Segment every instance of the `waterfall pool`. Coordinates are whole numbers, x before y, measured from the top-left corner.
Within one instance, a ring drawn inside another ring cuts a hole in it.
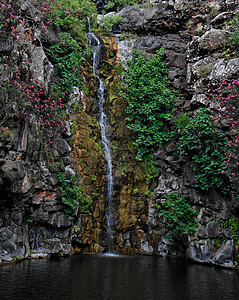
[[[13,264],[0,266],[0,300],[28,300],[26,299],[36,300],[46,299],[53,300],[117,300],[181,300],[223,300],[221,299],[230,300],[239,299],[239,273],[236,271],[204,266],[190,263],[184,260],[178,259],[168,259],[160,257],[150,256],[144,256],[112,255],[83,255],[61,258],[57,260],[46,259],[38,260],[28,260]]]

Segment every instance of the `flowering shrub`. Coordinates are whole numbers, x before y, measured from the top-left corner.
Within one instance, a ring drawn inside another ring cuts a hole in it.
[[[225,172],[229,177],[231,179],[238,185],[238,177],[239,155],[238,147],[239,145],[239,80],[232,80],[232,82],[227,82],[224,80],[219,84],[219,88],[215,89],[215,99],[218,103],[218,110],[222,117],[228,121],[230,128],[230,139],[228,142],[228,149],[225,153],[227,160],[226,165],[227,163],[227,168]]]
[[[64,131],[66,126],[65,118],[62,112],[65,108],[61,98],[53,99],[45,95],[44,88],[35,78],[31,79],[27,82],[21,80],[21,73],[18,68],[12,70],[15,61],[15,57],[6,57],[6,63],[3,64],[4,68],[11,70],[11,77],[5,84],[0,86],[1,97],[3,101],[1,103],[2,117],[6,118],[18,113],[19,117],[36,121],[37,127],[36,131],[33,135],[32,140],[39,142],[43,145],[47,146],[52,143],[54,136],[58,135],[60,130]],[[4,104],[6,108],[3,108]]]
[[[6,0],[0,0],[0,35],[2,36],[6,34],[9,35],[10,33],[10,39],[20,39],[19,27],[22,26],[23,20],[22,22],[21,16],[21,12],[20,5],[15,2],[16,1]],[[13,10],[18,11],[20,15],[16,16],[14,14],[13,15]]]
[[[52,24],[62,27],[62,29],[66,31],[70,31],[71,35],[75,38],[82,40],[85,40],[85,33],[87,30],[88,25],[87,16],[91,19],[92,26],[96,24],[96,20],[97,12],[95,3],[94,3],[89,0],[45,0],[43,1],[38,1],[38,5],[37,7],[42,13],[45,19],[49,24],[54,25]]]

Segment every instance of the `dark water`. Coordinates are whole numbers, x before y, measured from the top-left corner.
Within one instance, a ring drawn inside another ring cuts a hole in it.
[[[89,300],[99,299],[106,300],[139,300],[143,299],[150,300],[167,300],[172,299],[185,300],[189,299],[195,300],[199,299],[216,300],[226,299],[227,300],[239,299],[239,273],[235,271],[190,264],[182,260],[166,259],[158,257],[136,256],[114,256],[116,257],[93,255],[83,255],[56,260],[32,260],[0,267],[0,299],[14,300],[23,299],[49,299],[66,300],[70,299]]]

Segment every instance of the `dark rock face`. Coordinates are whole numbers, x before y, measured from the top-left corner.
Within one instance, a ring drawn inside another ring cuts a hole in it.
[[[59,163],[54,165],[48,164],[38,147],[30,143],[32,132],[37,125],[33,119],[28,121],[18,119],[9,122],[8,127],[12,135],[7,138],[0,138],[0,262],[12,261],[16,257],[47,257],[53,254],[66,254],[79,251],[104,252],[106,244],[106,222],[105,218],[106,202],[104,198],[105,161],[100,144],[99,126],[94,121],[96,107],[77,86],[72,97],[73,102],[82,101],[83,108],[79,115],[74,148],[68,144],[69,131],[65,134],[59,134],[51,146],[52,159]],[[236,250],[231,234],[220,226],[220,220],[239,214],[239,205],[233,191],[230,196],[225,197],[214,190],[204,193],[196,189],[193,169],[189,161],[175,158],[170,147],[161,149],[157,154],[161,160],[162,172],[155,187],[156,200],[146,196],[148,191],[143,172],[137,165],[131,162],[132,158],[128,147],[113,150],[114,198],[114,222],[113,231],[115,248],[119,253],[155,254],[165,256],[186,256],[194,261],[210,263],[230,267],[234,266]],[[221,79],[231,79],[238,76],[239,58],[222,58],[221,53],[228,35],[225,22],[233,18],[237,2],[232,0],[204,1],[193,1],[171,0],[169,1],[156,1],[152,7],[145,9],[126,7],[119,12],[123,19],[120,29],[139,35],[129,41],[121,41],[114,45],[113,51],[119,50],[119,61],[123,52],[132,53],[132,47],[139,50],[145,58],[152,57],[158,49],[163,48],[168,69],[168,77],[172,87],[180,90],[182,100],[178,105],[179,110],[183,107],[189,112],[201,106],[213,107],[209,95]],[[0,37],[0,54],[14,53],[18,62],[31,62],[26,66],[22,65],[21,72],[25,78],[37,78],[47,93],[54,75],[54,67],[47,56],[44,46],[58,44],[58,29],[48,25],[48,32],[41,32],[42,15],[29,1],[19,1],[25,17],[21,31],[27,37],[16,43],[6,35]],[[183,193],[198,212],[197,221],[198,226],[195,236],[181,235],[173,246],[165,236],[168,228],[157,219],[155,203],[166,192]],[[58,173],[63,170],[68,178],[78,172],[82,175],[86,191],[93,198],[92,215],[81,214],[65,218],[58,182]],[[131,136],[125,130],[124,116],[126,107],[115,94],[113,76],[106,74],[104,78],[108,84],[108,99],[105,104],[111,119],[110,135],[115,144],[126,145]],[[91,92],[95,93],[95,78],[88,74],[83,84],[89,84]],[[216,241],[222,235],[228,240],[216,248]],[[224,131],[229,127],[227,120],[222,120],[221,126]],[[1,82],[6,82],[8,74],[0,73]],[[107,44],[102,59],[107,60]],[[112,69],[112,61],[108,70]],[[198,30],[202,33],[199,37]]]
[[[234,1],[177,1],[157,1],[156,5],[145,10],[131,7],[124,8],[119,14],[124,18],[120,28],[140,35],[132,39],[131,44],[119,44],[120,52],[130,53],[129,48],[133,46],[141,52],[145,58],[152,56],[158,49],[164,48],[168,71],[168,77],[172,86],[181,90],[180,100],[184,100],[178,105],[188,111],[192,111],[202,106],[210,108],[214,108],[210,93],[223,79],[230,80],[238,77],[238,58],[223,58],[221,54],[228,38],[228,33],[225,22],[231,20],[234,15],[238,3]],[[211,263],[230,267],[234,266],[235,254],[235,246],[231,236],[220,225],[220,219],[228,219],[234,215],[238,218],[238,207],[233,194],[225,196],[212,189],[205,194],[195,187],[194,173],[189,162],[174,159],[169,148],[161,153],[163,171],[155,191],[157,202],[165,192],[183,193],[192,205],[197,208],[198,212],[197,222],[198,226],[195,236],[186,242],[186,253],[189,258],[195,261]],[[156,210],[154,203],[148,202],[147,207],[147,227],[142,227],[142,235],[146,234],[146,239],[149,243],[147,248],[144,244],[144,250],[151,254],[150,244],[158,255],[179,255],[180,251],[179,244],[174,248],[164,236],[166,232],[155,216]],[[123,237],[123,243],[129,247],[133,242],[130,229]],[[216,240],[223,235],[228,240],[217,249]],[[224,120],[220,123],[225,131],[228,127],[228,121]],[[185,251],[182,247],[181,254]]]
[[[64,218],[64,209],[58,189],[58,183],[56,170],[48,168],[46,156],[41,154],[39,145],[35,144],[31,141],[32,134],[37,127],[34,118],[27,120],[23,119],[16,102],[12,104],[14,109],[12,115],[1,115],[1,121],[6,119],[0,139],[0,262],[8,262],[17,257],[25,258],[29,256],[38,257],[45,257],[56,253],[68,254],[71,249],[71,229],[74,218]],[[13,54],[16,62],[20,67],[22,79],[27,81],[31,78],[37,79],[40,85],[44,87],[45,92],[47,96],[53,73],[53,67],[46,55],[45,50],[42,44],[55,44],[58,40],[57,31],[50,27],[48,35],[42,32],[42,13],[33,5],[33,1],[18,1],[22,14],[22,25],[18,28],[22,38],[14,40],[7,34],[0,38],[0,55]],[[71,161],[70,155],[71,149],[59,131],[58,138],[52,145],[53,159],[62,159],[62,170],[68,166],[69,173]],[[0,73],[1,84],[5,83],[10,75],[5,72]],[[1,101],[5,101],[4,95],[0,95]]]

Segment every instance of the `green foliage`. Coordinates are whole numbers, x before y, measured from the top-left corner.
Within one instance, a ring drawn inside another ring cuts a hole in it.
[[[50,57],[54,64],[57,64],[56,70],[56,74],[59,76],[59,80],[52,84],[53,93],[57,94],[59,90],[64,92],[64,100],[67,101],[72,90],[73,86],[79,86],[80,82],[79,65],[80,63],[84,63],[91,54],[92,50],[88,47],[85,49],[79,45],[77,41],[71,37],[69,33],[60,33],[60,40],[59,44],[53,46],[48,49],[48,53]]]
[[[220,234],[218,238],[214,240],[214,245],[216,248],[220,248],[223,242],[225,242],[227,240],[225,236],[222,234]]]
[[[114,10],[122,8],[128,6],[134,6],[140,3],[142,1],[138,0],[105,0],[105,4],[104,8],[109,9],[114,9]]]
[[[136,188],[132,191],[132,195],[134,195],[134,196],[138,195],[139,192],[138,188]]]
[[[178,129],[178,133],[179,132],[188,125],[190,121],[190,117],[189,117],[188,113],[183,113],[183,112],[176,116],[174,120],[174,121]]]
[[[154,157],[152,154],[147,154],[149,155],[144,156],[144,160],[141,163],[141,165],[143,169],[145,176],[147,185],[148,184],[150,184],[151,180],[158,177],[159,176],[159,172],[160,170],[159,166]]]
[[[22,261],[24,258],[20,256],[15,256],[14,255],[13,260],[19,261]]]
[[[119,40],[124,40],[122,41],[126,40],[131,41],[132,39],[137,37],[137,35],[130,32],[123,31],[122,33],[118,35]]]
[[[69,32],[71,36],[82,41],[86,40],[85,34],[88,30],[88,24],[87,17],[91,18],[91,25],[93,28],[96,24],[97,11],[95,3],[89,0],[54,0],[53,3],[51,12],[50,17],[54,16],[53,20],[54,24],[60,26],[64,31]]]
[[[48,162],[47,165],[48,169],[52,172],[56,172],[63,171],[65,169],[63,161],[58,161],[60,162]]]
[[[196,227],[194,216],[196,215],[196,211],[190,207],[190,206],[186,201],[185,196],[174,193],[164,194],[164,199],[161,200],[161,204],[155,204],[158,210],[157,214],[156,214],[161,221],[167,223],[169,230],[166,236],[172,244],[176,237],[180,234],[187,233],[191,235],[195,233]]]
[[[229,37],[229,45],[232,50],[239,51],[239,12],[237,12],[234,17],[229,24],[232,25],[231,35]]]
[[[202,29],[198,29],[197,32],[197,33],[200,37],[206,32]]]
[[[166,131],[165,123],[171,120],[174,110],[176,97],[175,92],[170,90],[168,87],[168,81],[166,77],[167,71],[166,64],[163,62],[164,52],[161,48],[152,58],[144,59],[139,51],[134,50],[133,55],[133,59],[128,61],[129,66],[124,75],[124,84],[120,95],[128,102],[127,111],[127,119],[128,123],[127,127],[136,133],[135,144],[138,147],[137,160],[143,160],[143,157],[149,154],[153,148],[160,146],[163,141],[167,141],[172,135],[172,133]]]
[[[207,75],[211,72],[213,65],[214,64],[209,64],[211,65],[202,65],[199,69],[199,76],[202,77]]]
[[[233,217],[227,220],[221,220],[220,223],[223,228],[230,231],[232,235],[232,237],[234,241],[238,246],[239,244],[239,219],[235,217]]]
[[[107,33],[111,33],[114,26],[122,22],[122,17],[116,14],[117,15],[102,16],[99,22],[99,28]]]
[[[84,213],[89,213],[88,209],[91,203],[92,203],[92,199],[88,196],[89,197],[84,197],[82,196],[83,188],[77,184],[77,180],[75,176],[72,175],[69,181],[64,174],[58,174],[58,179],[61,185],[59,189],[60,189],[62,198],[62,202],[67,206],[64,210],[66,218],[67,217],[71,215],[75,215],[77,211],[80,202],[81,204],[81,212]]]
[[[226,169],[226,158],[224,154],[226,151],[228,141],[224,134],[214,127],[212,118],[209,111],[201,107],[190,122],[181,132],[181,136],[178,143],[178,148],[181,155],[189,155],[194,164],[194,170],[196,174],[195,178],[197,183],[196,186],[202,190],[207,190],[211,187],[219,188],[223,193],[227,193],[227,177],[223,174]]]

